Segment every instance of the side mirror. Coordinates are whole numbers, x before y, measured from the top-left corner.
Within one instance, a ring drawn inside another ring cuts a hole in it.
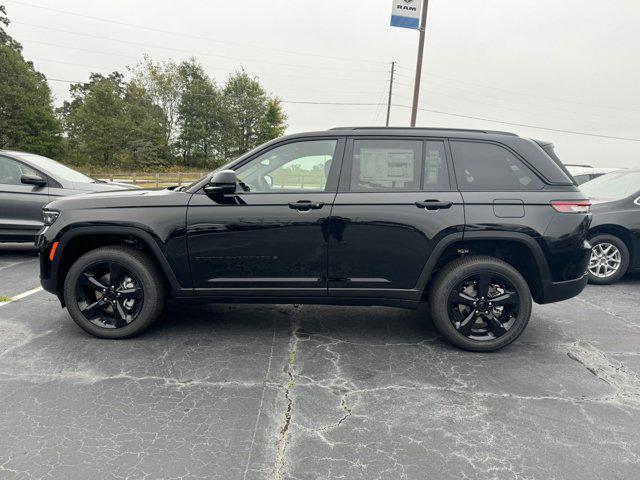
[[[47,184],[46,180],[39,176],[35,175],[22,175],[21,178],[21,183],[23,184],[32,185],[40,187],[43,187],[47,185]]]
[[[203,188],[207,195],[213,195],[230,194],[236,192],[237,179],[235,171],[231,170],[222,170],[214,174],[207,185]]]

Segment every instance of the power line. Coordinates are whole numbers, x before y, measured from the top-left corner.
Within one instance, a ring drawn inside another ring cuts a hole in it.
[[[355,102],[329,102],[307,101],[287,100],[279,99],[280,103],[295,104],[318,105],[350,106],[375,106],[384,105],[384,103],[377,103]],[[65,79],[52,78],[46,77],[48,81],[68,83],[70,84],[83,83],[85,82],[82,82]],[[216,97],[213,95],[208,94],[188,93],[192,96],[205,97]]]
[[[431,109],[423,108],[418,108],[418,110],[433,113],[455,117],[479,120],[494,123],[506,125],[516,126],[554,132],[601,138],[627,141],[640,142],[640,138],[621,137],[576,131],[552,128],[535,125],[502,121],[494,119],[454,113]],[[404,105],[393,105],[402,108],[411,108],[410,106]]]
[[[262,73],[256,73],[256,77],[265,76],[267,77],[274,76],[289,78],[293,78],[309,80],[334,80],[363,83],[364,82],[379,82],[379,80],[373,79],[344,78],[309,76],[285,74],[281,73],[264,72]],[[110,71],[114,70],[110,68],[79,64],[72,64],[78,66],[83,66],[89,68],[98,68]],[[38,61],[52,62],[57,63],[70,63],[61,61],[45,59],[39,59]],[[217,70],[230,74],[232,73],[229,69],[213,68],[209,68],[207,69]],[[85,83],[83,82],[76,82],[74,81],[70,83]]]
[[[640,109],[632,109],[608,105],[581,102],[564,98],[560,98],[540,95],[529,92],[518,91],[501,88],[485,84],[470,82],[454,78],[432,73],[428,73],[429,76],[478,87],[502,92],[517,95],[523,95],[529,97],[538,98],[558,102],[568,103],[578,105],[592,107],[609,109],[621,111],[640,112]],[[412,77],[402,74],[397,74],[402,77],[410,79]],[[406,70],[404,67],[399,67]]]
[[[347,57],[335,56],[306,52],[268,47],[258,45],[246,44],[235,42],[225,41],[204,36],[189,34],[146,26],[117,21],[89,15],[41,6],[14,0],[6,0],[12,3],[38,9],[99,21],[143,30],[201,40],[217,43],[238,46],[248,48],[254,48],[296,55],[301,55],[311,57],[340,60],[353,62],[386,64],[387,62],[377,60]]]
[[[375,70],[347,69],[321,66],[293,64],[256,59],[251,59],[233,56],[208,53],[206,52],[195,52],[188,50],[165,46],[130,41],[116,38],[78,32],[46,26],[34,24],[26,22],[14,21],[13,23],[62,33],[103,40],[111,41],[148,48],[160,49],[165,50],[188,54],[192,56],[203,56],[221,58],[236,61],[261,63],[270,65],[300,68],[340,71],[352,71],[366,73],[387,73],[387,70]]]

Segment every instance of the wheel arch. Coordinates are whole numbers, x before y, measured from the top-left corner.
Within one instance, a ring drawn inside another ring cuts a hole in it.
[[[487,255],[503,260],[511,265],[522,274],[530,289],[534,301],[541,303],[545,297],[544,284],[550,281],[551,277],[550,271],[542,249],[535,239],[527,235],[515,232],[466,232],[463,234],[453,234],[444,238],[436,245],[419,278],[417,287],[425,296],[431,280],[440,269],[453,260],[466,255]]]
[[[58,254],[54,272],[58,294],[60,298],[66,274],[73,263],[83,254],[98,247],[112,245],[126,245],[135,247],[143,251],[156,263],[163,275],[163,280],[170,291],[174,292],[181,289],[180,285],[174,272],[157,242],[151,234],[139,228],[130,227],[88,226],[73,228],[64,233],[60,239]]]

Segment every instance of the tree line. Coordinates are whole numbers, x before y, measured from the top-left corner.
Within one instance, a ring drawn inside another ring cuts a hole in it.
[[[150,170],[173,167],[178,169],[201,168],[210,169],[255,147],[264,142],[282,135],[286,128],[286,116],[278,99],[269,95],[259,81],[244,71],[233,74],[221,86],[215,83],[195,58],[180,62],[156,62],[146,56],[135,66],[129,69],[129,80],[120,71],[107,75],[92,73],[86,83],[70,84],[70,98],[58,109],[54,108],[52,94],[46,79],[23,55],[22,46],[5,31],[9,23],[4,6],[0,5],[0,148],[22,150],[55,158],[87,170],[121,169],[126,170]]]

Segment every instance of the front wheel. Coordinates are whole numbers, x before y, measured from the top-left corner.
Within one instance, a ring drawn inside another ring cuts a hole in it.
[[[630,258],[629,251],[624,241],[614,235],[606,234],[601,234],[593,237],[589,240],[592,246],[591,254],[587,273],[589,282],[593,284],[604,285],[609,285],[614,283],[621,279],[627,271]]]
[[[144,253],[129,247],[110,246],[95,249],[83,255],[71,266],[64,283],[64,299],[72,319],[83,329],[93,335],[101,338],[118,339],[134,336],[151,325],[161,313],[164,305],[164,292],[161,273],[153,261]]]
[[[531,314],[532,304],[531,294],[527,283],[520,273],[511,265],[496,258],[485,256],[470,256],[457,259],[444,267],[437,275],[429,295],[429,301],[432,319],[437,330],[454,345],[469,351],[484,352],[497,350],[513,342],[521,334],[528,323]]]

